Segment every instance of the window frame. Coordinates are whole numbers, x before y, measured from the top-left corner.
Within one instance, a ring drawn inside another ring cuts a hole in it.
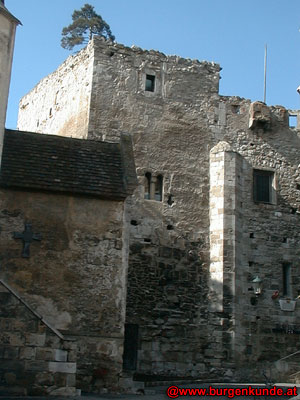
[[[144,173],[143,188],[144,186],[144,200],[146,200],[155,201],[159,203],[163,202],[163,195],[164,197],[163,186],[164,178],[163,174],[154,175],[149,171],[148,171]]]
[[[276,204],[276,178],[275,171],[270,169],[253,168],[253,200],[255,203],[270,204]],[[268,177],[268,188],[264,187],[262,189],[268,192],[268,199],[264,198],[265,194],[264,194],[259,186],[264,185],[262,179],[259,183],[259,178],[264,177]]]
[[[158,176],[157,174],[155,185],[154,200],[157,201],[161,202],[163,199],[163,177],[160,173]]]
[[[151,186],[152,174],[150,172],[146,172],[144,176],[144,199],[146,200],[150,200],[151,198]]]
[[[149,92],[153,93],[155,92],[156,82],[155,84],[156,79],[155,75],[146,73],[145,80],[145,92]],[[150,82],[150,87],[148,86],[148,82]]]

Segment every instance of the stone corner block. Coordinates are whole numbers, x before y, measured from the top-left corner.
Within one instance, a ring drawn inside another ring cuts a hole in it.
[[[225,141],[220,141],[218,144],[213,147],[210,151],[211,154],[214,154],[222,152],[232,152],[233,150],[229,143]]]
[[[76,368],[77,370],[76,363],[74,362],[49,362],[48,367],[48,371],[56,373],[54,372],[69,373],[76,373]]]
[[[75,396],[77,395],[77,391],[76,387],[63,387],[55,389],[49,393],[47,394],[50,396]]]
[[[33,346],[35,346],[40,347],[45,345],[46,335],[44,334],[37,334],[31,333],[26,335],[26,345]]]

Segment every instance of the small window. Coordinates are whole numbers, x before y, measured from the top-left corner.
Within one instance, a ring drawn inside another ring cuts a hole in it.
[[[153,75],[148,75],[147,73],[146,78],[145,87],[145,91],[147,91],[154,92],[155,86],[155,76]]]
[[[232,112],[235,114],[239,115],[241,113],[240,110],[240,105],[232,105]]]
[[[163,177],[162,175],[154,176],[149,172],[145,172],[144,185],[144,199],[149,200],[151,200],[162,201],[163,195]]]
[[[274,172],[272,171],[260,170],[254,170],[253,173],[253,185],[254,201],[258,202],[269,203],[274,203],[273,184],[274,186]]]
[[[150,195],[151,179],[151,174],[152,173],[148,172],[145,174],[144,187],[144,198],[148,200],[150,199]]]
[[[283,287],[283,296],[287,296],[290,297],[291,295],[291,264],[289,263],[283,263],[282,265],[282,269]]]
[[[297,115],[293,114],[295,115],[290,114],[289,117],[289,127],[294,128],[298,127],[297,126]]]
[[[156,180],[155,187],[155,200],[158,201],[162,201],[163,187],[163,177],[160,175],[158,175]]]

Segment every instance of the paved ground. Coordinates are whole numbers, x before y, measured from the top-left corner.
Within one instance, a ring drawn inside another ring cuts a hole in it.
[[[84,394],[80,397],[76,396],[66,397],[58,396],[60,397],[18,397],[0,396],[0,400],[115,400],[119,399],[122,400],[166,400],[169,398],[166,394],[167,387],[156,387],[147,389],[145,394],[133,394],[129,395],[125,394],[119,395],[106,394],[98,395],[88,395]],[[229,387],[234,388],[240,387],[240,385],[229,384],[202,384],[196,385],[198,384],[180,385],[180,387],[196,388],[201,387],[207,387],[211,385],[212,387],[223,388]],[[200,396],[178,396],[177,399],[193,399],[198,398],[210,400],[228,400],[227,396],[209,396],[204,397]],[[261,399],[262,400],[272,399],[277,400],[286,400],[288,397],[269,396],[271,397],[261,396],[249,396],[248,399],[257,400]],[[274,384],[283,388],[284,390],[288,387],[294,387],[294,385],[281,383],[280,384]],[[247,399],[245,396],[237,396],[233,398],[236,400]],[[253,387],[258,386],[254,384],[243,384],[242,387],[246,387],[250,385]],[[300,395],[289,400],[300,400]],[[300,385],[297,385],[297,392],[300,394]],[[260,387],[264,387],[264,385],[260,385]]]

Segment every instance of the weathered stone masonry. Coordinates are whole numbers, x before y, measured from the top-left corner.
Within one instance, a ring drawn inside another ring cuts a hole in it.
[[[0,395],[33,395],[38,394],[49,395],[76,395],[76,374],[77,346],[76,342],[65,339],[63,335],[44,321],[43,317],[30,308],[12,289],[1,280],[0,285],[0,324],[1,328],[0,343]]]
[[[126,159],[130,151],[130,141],[125,137],[121,144],[113,144],[6,130],[0,182],[1,258],[1,279],[13,288],[30,307],[49,322],[51,326],[73,342],[77,349],[77,370],[73,370],[74,378],[76,372],[76,384],[67,385],[63,378],[51,384],[51,374],[59,371],[49,368],[47,361],[58,361],[52,358],[35,365],[38,370],[42,368],[40,375],[33,375],[32,365],[35,355],[51,346],[44,343],[37,345],[31,344],[33,355],[28,362],[18,358],[19,350],[28,344],[26,336],[41,333],[25,321],[17,343],[10,342],[11,332],[19,327],[17,320],[0,338],[0,350],[10,351],[0,366],[0,390],[5,393],[5,384],[10,385],[6,378],[21,368],[24,376],[18,375],[12,385],[12,392],[43,394],[53,392],[61,395],[63,387],[73,386],[86,391],[96,390],[104,386],[115,389],[119,386],[119,376],[122,370],[125,313],[126,281],[128,261],[128,232],[124,224],[124,201],[135,185],[132,157]],[[23,232],[25,223],[32,224],[32,231],[40,235],[42,240],[30,243],[30,257],[22,257],[23,242],[15,237],[14,232]],[[6,318],[21,315],[18,307],[8,301],[0,311],[0,321],[6,324]],[[27,381],[23,378],[27,374],[32,377]],[[68,390],[64,394],[76,394]],[[53,351],[61,347],[52,347]]]
[[[7,107],[7,103],[10,81],[12,63],[16,28],[20,21],[11,14],[4,5],[4,0],[0,0],[0,38],[1,36],[0,45],[0,104],[0,156],[2,153],[2,149],[5,126],[6,113]]]
[[[122,132],[131,132],[134,145],[134,154],[139,184],[132,199],[128,200],[127,222],[130,228],[130,247],[126,323],[139,326],[137,374],[158,377],[217,377],[221,379],[261,379],[261,366],[297,350],[299,307],[290,312],[281,310],[278,300],[299,295],[299,214],[300,210],[299,131],[288,126],[288,111],[281,106],[271,107],[236,97],[225,97],[218,94],[219,68],[216,64],[181,58],[110,43],[96,38],[76,56],[70,57],[57,71],[40,82],[39,86],[20,101],[19,128],[49,133],[72,134],[65,127],[74,120],[60,108],[50,116],[44,112],[43,126],[35,126],[42,110],[35,111],[34,104],[41,98],[53,110],[58,75],[72,86],[73,65],[89,63],[84,76],[89,104],[82,105],[81,111],[89,115],[83,134],[79,131],[73,135],[116,142]],[[162,201],[145,199],[145,173],[163,177]],[[269,178],[267,202],[256,199],[255,171]],[[289,294],[284,294],[283,280],[284,266],[289,263],[291,271]],[[254,295],[251,282],[257,275],[263,280],[263,293],[259,296]],[[145,90],[147,79],[154,83],[154,90]],[[77,76],[72,91],[84,90],[76,86]]]

